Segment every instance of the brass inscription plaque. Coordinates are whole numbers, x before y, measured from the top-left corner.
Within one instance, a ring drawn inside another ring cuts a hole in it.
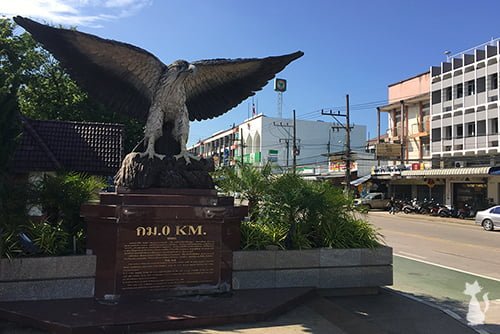
[[[157,291],[182,286],[189,286],[205,284],[217,284],[220,276],[220,253],[218,249],[220,242],[217,238],[221,233],[210,233],[211,227],[199,225],[164,225],[162,226],[140,226],[130,231],[128,239],[123,245],[122,262],[121,289],[126,291],[141,290]]]

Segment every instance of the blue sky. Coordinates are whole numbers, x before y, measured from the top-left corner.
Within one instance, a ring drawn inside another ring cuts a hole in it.
[[[477,0],[469,3],[446,0],[392,1],[301,1],[295,0],[281,1],[259,0],[247,1],[213,0],[26,0],[20,1],[0,0],[0,13],[9,16],[19,14],[56,24],[74,25],[82,31],[136,45],[153,53],[167,64],[177,59],[192,61],[203,59],[260,57],[283,54],[301,50],[305,52],[304,56],[291,64],[277,76],[288,79],[288,91],[284,93],[283,117],[291,117],[292,109],[296,110],[298,119],[319,119],[330,121],[328,117],[319,115],[321,109],[343,110],[345,103],[345,93],[350,95],[352,123],[366,125],[372,138],[376,131],[376,106],[384,104],[387,97],[387,85],[421,73],[445,60],[444,50],[449,50],[454,54],[500,36],[498,17],[500,1]],[[252,100],[247,100],[226,114],[214,120],[191,123],[190,143],[246,119]],[[277,113],[277,97],[271,82],[254,97],[259,112],[274,117]]]

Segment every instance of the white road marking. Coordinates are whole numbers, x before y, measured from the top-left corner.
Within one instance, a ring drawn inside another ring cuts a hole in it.
[[[442,311],[446,313],[452,317],[458,320],[461,320],[461,318],[458,314],[454,312],[449,309],[445,308],[442,308]]]
[[[477,332],[480,334],[490,334],[489,332],[483,329],[475,329],[472,327]]]
[[[416,258],[413,258],[409,256],[394,254],[394,256],[397,256],[408,259],[427,264],[439,267],[446,269],[452,270],[463,273],[479,277],[486,279],[493,280],[499,282],[500,282],[500,279],[484,275],[471,272],[452,267],[443,265],[420,259]]]
[[[427,257],[422,256],[415,254],[402,251],[399,251],[396,253],[401,254],[411,257],[416,257],[422,259],[426,259]]]

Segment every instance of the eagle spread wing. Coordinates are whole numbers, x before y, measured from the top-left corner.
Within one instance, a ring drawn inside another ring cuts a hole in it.
[[[100,38],[96,36],[72,30],[51,27],[17,15],[14,21],[32,34],[33,38],[39,42],[57,58],[72,77],[91,95],[113,110],[126,113],[144,120],[146,119],[161,77],[167,70],[167,66],[152,54],[145,50],[129,44]],[[303,52],[300,51],[286,55],[263,58],[241,59],[224,59],[204,60],[193,63],[197,69],[196,74],[190,76],[185,80],[186,104],[190,120],[202,120],[216,117],[228,111],[262,88],[279,72],[292,61],[302,56]]]
[[[144,120],[146,119],[159,79],[166,67],[162,62],[149,52],[132,45],[111,40],[102,39],[96,36],[72,30],[56,28],[41,24],[29,19],[18,16],[14,18],[15,22],[31,33],[34,39],[39,42],[58,59],[71,76],[75,80],[93,97],[97,99],[111,109],[120,112],[124,112]]]
[[[197,67],[196,75],[190,76],[185,80],[186,94],[186,105],[188,109],[190,120],[202,120],[216,117],[228,111],[250,96],[254,95],[256,91],[260,90],[279,72],[285,68],[289,63],[303,55],[303,52],[299,51],[287,55],[270,57],[259,59],[255,58],[251,59],[220,59],[199,61],[192,64]]]

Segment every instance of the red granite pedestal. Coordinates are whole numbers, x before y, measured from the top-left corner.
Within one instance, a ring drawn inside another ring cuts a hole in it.
[[[116,193],[101,193],[99,204],[90,204],[82,207],[82,213],[87,224],[87,249],[97,256],[95,288],[95,297],[99,300],[117,301],[124,298],[158,298],[168,296],[211,294],[231,291],[232,251],[239,249],[240,239],[239,224],[246,213],[246,207],[235,207],[233,197],[218,197],[215,190],[177,189],[149,189],[142,191],[129,191],[119,188]]]
[[[131,192],[120,190],[116,193],[102,193],[98,204],[84,206],[81,211],[88,225],[88,249],[97,255],[95,298],[9,302],[0,302],[0,318],[55,333],[68,334],[121,333],[201,327],[241,322],[259,321],[286,311],[313,295],[313,288],[291,288],[231,291],[232,251],[239,248],[240,238],[239,223],[247,213],[245,207],[235,207],[233,198],[219,197],[213,190],[185,190],[149,189],[143,192]]]

